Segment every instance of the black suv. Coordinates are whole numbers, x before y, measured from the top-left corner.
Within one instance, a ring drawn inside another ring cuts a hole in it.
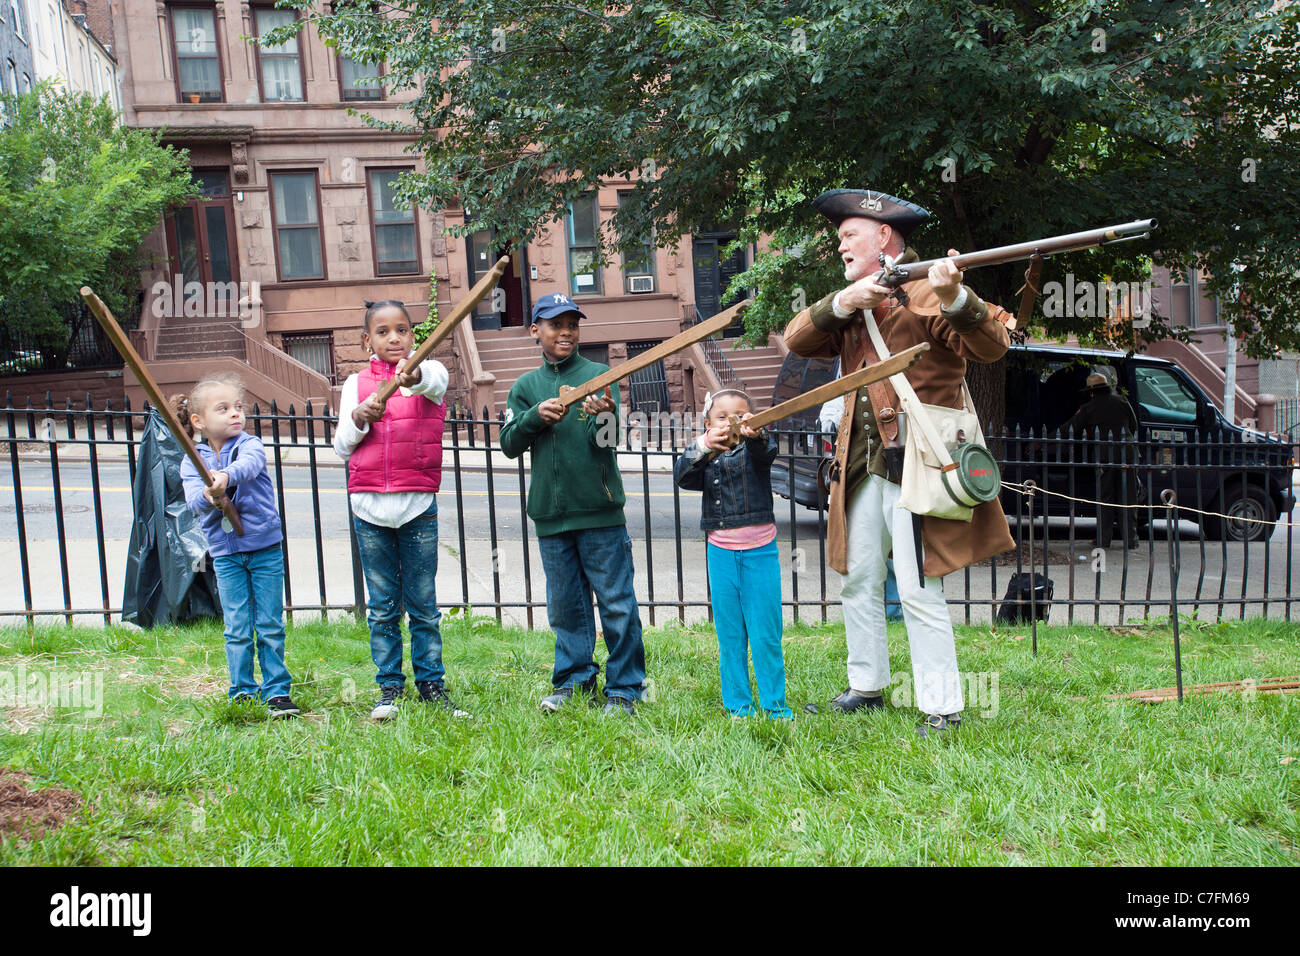
[[[1119,352],[1046,345],[1015,345],[1007,353],[1006,426],[1009,437],[1001,455],[1004,481],[1022,482],[1030,478],[1052,490],[1087,499],[1095,498],[1097,467],[1067,462],[1095,461],[1097,454],[1083,441],[1062,443],[1054,434],[1087,398],[1084,390],[1088,374],[1101,372],[1134,409],[1139,427],[1132,461],[1138,464],[1138,502],[1145,505],[1149,497],[1158,509],[1162,490],[1173,488],[1181,505],[1232,516],[1228,519],[1206,516],[1200,520],[1207,539],[1266,540],[1272,532],[1271,526],[1231,518],[1275,520],[1293,508],[1291,445],[1277,438],[1230,423],[1184,370],[1168,360]],[[1039,499],[1048,502],[1049,514],[1068,514],[1070,501],[1049,495]],[[1013,517],[1016,511],[1015,493],[1004,488],[1003,507]],[[1075,515],[1095,516],[1095,509],[1076,504]]]
[[[1029,478],[1047,489],[1085,499],[1095,499],[1097,467],[1081,463],[1097,459],[1097,453],[1082,442],[1063,442],[1054,434],[1084,402],[1087,375],[1101,371],[1134,408],[1138,424],[1138,505],[1152,499],[1158,509],[1161,491],[1174,487],[1179,504],[1232,516],[1228,520],[1206,516],[1201,524],[1208,539],[1263,540],[1271,534],[1270,526],[1231,518],[1274,520],[1290,512],[1295,502],[1292,486],[1292,448],[1286,441],[1230,423],[1190,377],[1170,360],[1118,352],[1046,345],[1014,345],[1007,351],[1006,416],[1007,441],[999,455],[1004,480],[1020,483]],[[817,459],[831,453],[832,445],[809,434],[789,452],[788,438],[781,438],[781,455],[772,467],[772,490],[812,509],[826,508],[826,496],[819,493],[816,480]],[[837,373],[836,359],[806,359],[792,353],[786,357],[772,399],[774,405],[831,380]],[[817,432],[817,408],[779,423],[781,429]],[[1051,515],[1069,515],[1068,500],[1040,495],[1038,507],[1047,499]],[[1017,512],[1017,493],[1004,488],[1003,508],[1013,520]],[[1074,515],[1094,518],[1096,509],[1076,503]],[[1139,513],[1138,525],[1146,522],[1146,513]]]
[[[785,498],[792,498],[799,504],[811,509],[826,509],[829,497],[818,490],[817,469],[822,459],[833,451],[834,434],[819,435],[819,408],[815,407],[777,422],[773,430],[777,438],[780,453],[771,470],[771,485],[773,492]],[[785,359],[773,391],[771,406],[776,405],[829,382],[838,375],[838,359],[809,359],[790,353]]]

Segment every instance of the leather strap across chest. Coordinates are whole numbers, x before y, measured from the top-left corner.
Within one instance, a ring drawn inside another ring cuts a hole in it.
[[[899,447],[899,429],[894,395],[886,379],[869,384],[867,388],[878,429],[885,447]],[[876,349],[869,336],[865,336],[863,342],[865,349],[865,364],[875,364],[881,361],[881,357]],[[878,324],[891,310],[883,304],[876,307],[873,314]]]

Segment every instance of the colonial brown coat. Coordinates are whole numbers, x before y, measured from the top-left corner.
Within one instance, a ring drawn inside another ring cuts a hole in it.
[[[940,301],[926,279],[904,285],[909,304],[894,306],[877,322],[887,347],[893,354],[925,341],[931,350],[905,374],[923,403],[961,408],[961,387],[968,360],[990,363],[1003,358],[1010,343],[1005,323],[1013,317],[1002,308],[984,303],[967,287],[968,302],[954,314],[942,315]],[[925,576],[939,577],[1015,547],[1000,502],[995,500],[976,507],[970,522],[925,517],[923,528]],[[837,318],[832,307],[832,294],[799,313],[784,331],[785,342],[791,351],[807,357],[840,357],[843,375],[867,365],[868,336],[860,311],[847,320]],[[846,511],[843,480],[831,484],[827,535],[829,564],[840,573],[847,573]],[[855,391],[846,395],[836,452],[840,475],[846,475],[850,428],[858,411],[859,394]],[[890,385],[891,405],[898,408],[897,398]]]

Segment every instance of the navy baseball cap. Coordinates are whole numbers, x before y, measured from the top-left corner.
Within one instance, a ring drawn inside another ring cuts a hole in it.
[[[562,293],[555,293],[543,297],[534,304],[531,315],[532,322],[537,322],[544,319],[550,319],[569,312],[575,313],[581,318],[587,318],[568,296]]]

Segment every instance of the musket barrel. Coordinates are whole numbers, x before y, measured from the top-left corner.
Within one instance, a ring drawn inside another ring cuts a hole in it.
[[[1044,256],[1090,248],[1142,234],[1156,228],[1156,219],[1145,219],[1122,224],[968,253],[952,257],[959,269],[975,268],[1026,259],[1036,255]],[[897,265],[887,270],[883,277],[888,284],[896,285],[922,278],[940,258]]]

